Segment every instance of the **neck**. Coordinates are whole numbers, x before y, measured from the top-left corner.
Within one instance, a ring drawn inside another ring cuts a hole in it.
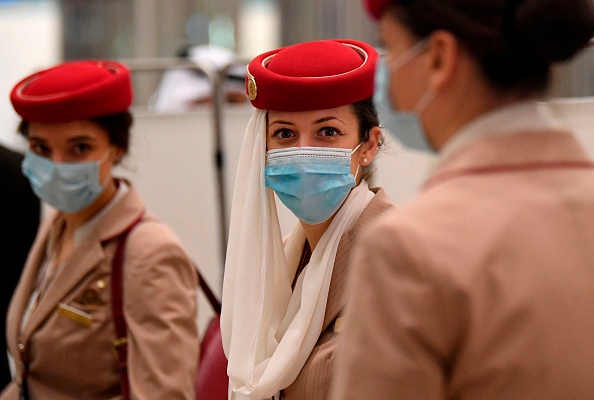
[[[117,191],[117,184],[115,180],[111,178],[105,189],[97,199],[89,206],[79,212],[64,214],[64,218],[68,231],[74,231],[88,221],[109,203],[115,195]]]
[[[312,254],[319,241],[328,228],[332,221],[334,216],[329,219],[319,224],[311,225],[301,222],[301,224],[304,230],[305,235],[310,246]]]
[[[496,98],[494,99],[489,99],[478,102],[461,101],[456,105],[452,106],[459,112],[444,112],[440,118],[441,120],[440,126],[430,130],[436,133],[434,135],[429,134],[431,141],[436,148],[440,149],[464,126],[479,117],[495,110],[499,108],[507,106],[517,101],[516,99],[506,98]]]
[[[495,89],[485,81],[473,66],[465,65],[460,67],[461,71],[450,85],[442,87],[424,113],[423,118],[428,138],[435,148],[439,150],[464,126],[478,117],[527,98],[527,95],[510,91],[506,92]]]

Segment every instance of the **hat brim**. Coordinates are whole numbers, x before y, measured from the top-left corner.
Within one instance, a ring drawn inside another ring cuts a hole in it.
[[[56,123],[87,119],[126,111],[132,103],[132,88],[130,74],[128,68],[122,64],[114,61],[102,60],[81,60],[61,64],[55,67],[38,72],[25,78],[15,85],[10,96],[14,109],[24,120],[35,122]]]

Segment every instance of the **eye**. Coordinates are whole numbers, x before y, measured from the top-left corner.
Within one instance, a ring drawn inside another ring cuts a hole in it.
[[[89,144],[85,143],[79,143],[73,146],[73,153],[77,155],[83,155],[88,153],[92,148]]]
[[[279,129],[274,132],[273,137],[279,138],[282,139],[288,139],[294,137],[295,135],[291,130],[287,129]]]
[[[29,147],[31,151],[35,153],[44,157],[49,158],[51,155],[51,151],[49,147],[43,144],[39,143],[30,143]]]
[[[339,130],[333,127],[324,127],[320,129],[319,133],[321,136],[328,137],[333,137],[343,135]]]

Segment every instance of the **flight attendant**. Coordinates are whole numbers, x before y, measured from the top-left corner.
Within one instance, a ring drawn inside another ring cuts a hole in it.
[[[379,31],[385,45],[391,107],[420,119],[425,141],[438,153],[439,161],[416,199],[372,224],[358,244],[354,257],[343,334],[340,339],[333,399],[390,399],[409,400],[467,399],[496,400],[594,399],[594,220],[594,163],[568,128],[555,116],[554,109],[545,103],[553,66],[575,56],[594,36],[594,9],[590,0],[366,0],[366,6],[379,22]]]
[[[341,330],[341,317],[346,299],[344,293],[352,247],[359,239],[360,232],[372,221],[394,206],[383,189],[370,186],[374,170],[373,162],[383,141],[376,110],[372,100],[377,53],[372,47],[362,42],[350,40],[329,40],[302,43],[264,53],[252,60],[247,69],[247,93],[255,109],[247,128],[236,177],[223,291],[223,307],[221,325],[224,348],[229,360],[230,399],[251,399],[326,400],[333,377],[333,363],[336,343]],[[282,239],[274,194],[299,220],[289,238]]]
[[[15,110],[23,119],[18,130],[28,141],[29,147],[21,167],[36,195],[45,203],[54,209],[41,225],[10,306],[7,321],[8,349],[17,366],[14,379],[0,396],[1,400],[30,399],[97,399],[193,399],[197,364],[198,340],[196,326],[196,273],[188,256],[174,233],[146,210],[144,202],[132,182],[112,176],[112,169],[127,154],[130,138],[132,89],[129,71],[124,65],[110,60],[84,60],[64,63],[24,78],[12,89],[11,100]]]

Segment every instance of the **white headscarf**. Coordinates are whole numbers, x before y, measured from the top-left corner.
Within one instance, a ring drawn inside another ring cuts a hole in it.
[[[313,251],[308,265],[300,275],[293,291],[292,284],[306,238],[299,222],[284,249],[273,190],[265,187],[264,178],[266,139],[266,111],[256,110],[249,121],[238,165],[233,200],[223,289],[221,326],[223,346],[229,362],[230,396],[231,400],[268,399],[291,384],[295,380],[311,353],[321,333],[335,257],[340,239],[344,232],[351,229],[373,196],[364,180],[354,188]]]

